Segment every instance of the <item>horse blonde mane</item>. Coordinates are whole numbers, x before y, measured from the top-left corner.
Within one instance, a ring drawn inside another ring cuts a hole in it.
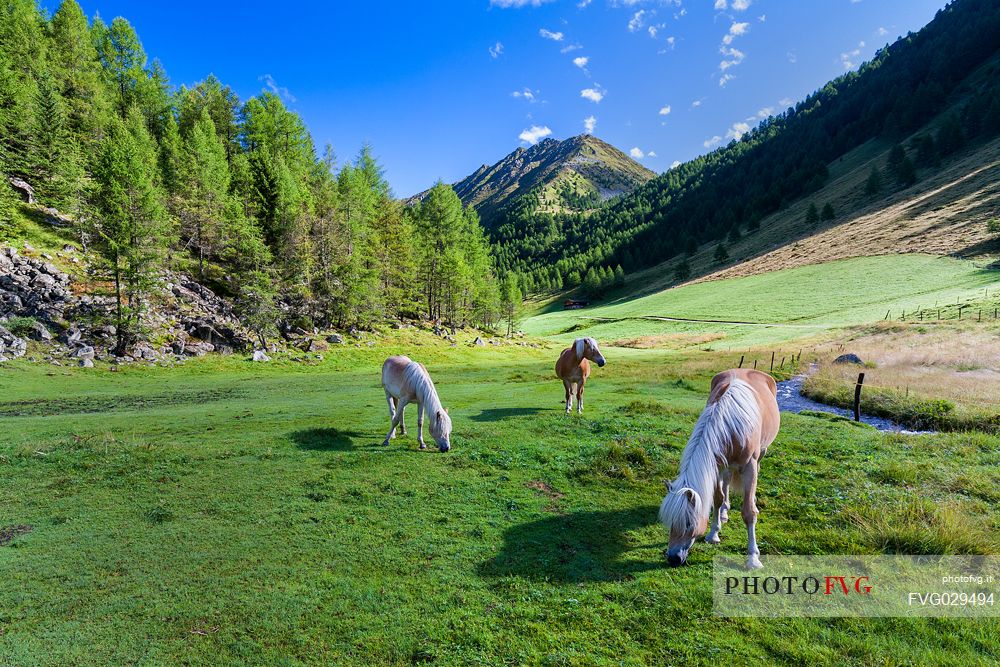
[[[404,381],[409,385],[417,396],[417,400],[424,408],[424,413],[428,415],[432,431],[438,428],[438,413],[445,413],[433,382],[425,368],[419,363],[411,361],[403,372]]]
[[[760,410],[753,387],[741,379],[734,378],[720,398],[705,408],[699,417],[682,455],[679,476],[668,486],[669,490],[658,513],[661,523],[668,528],[675,525],[685,531],[692,530],[709,517],[713,507],[719,468],[728,466],[728,453],[731,446],[737,444],[741,446],[747,443],[760,420]]]

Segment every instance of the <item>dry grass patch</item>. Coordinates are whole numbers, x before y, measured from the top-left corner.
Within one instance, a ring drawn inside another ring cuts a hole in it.
[[[694,346],[725,338],[725,333],[678,333],[674,334],[653,335],[621,339],[609,342],[609,346],[637,349],[676,349]]]

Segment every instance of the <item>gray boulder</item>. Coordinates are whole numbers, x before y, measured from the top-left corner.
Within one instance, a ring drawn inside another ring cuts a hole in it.
[[[344,341],[343,337],[340,334],[334,333],[326,337],[326,341],[333,344],[342,344]]]
[[[862,359],[853,353],[847,353],[839,356],[835,359],[833,363],[840,364],[849,364],[864,365]]]
[[[474,339],[474,344],[478,346],[485,346],[486,344],[482,338],[477,336],[475,340]]]
[[[262,350],[258,349],[253,352],[252,360],[256,362],[266,362],[271,360],[269,356]]]
[[[77,351],[76,355],[81,361],[88,360],[93,361],[95,355],[95,351],[94,347],[87,345],[80,347]]]
[[[79,360],[78,365],[83,368],[93,368],[94,364],[93,359],[89,358],[84,358]]]

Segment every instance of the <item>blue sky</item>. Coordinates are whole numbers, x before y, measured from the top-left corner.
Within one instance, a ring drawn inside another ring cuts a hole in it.
[[[928,23],[945,0],[449,0],[393,2],[188,2],[151,3],[122,0],[79,0],[89,17],[98,12],[107,21],[121,14],[134,25],[148,54],[161,60],[174,84],[192,84],[213,73],[245,99],[271,86],[304,118],[319,147],[330,142],[341,160],[352,159],[363,142],[371,142],[397,195],[408,197],[440,179],[451,182],[545,135],[563,139],[587,131],[633,154],[657,173],[707,151],[748,129],[769,112],[777,112],[870,57],[881,46]],[[55,9],[57,0],[43,0],[43,6]]]

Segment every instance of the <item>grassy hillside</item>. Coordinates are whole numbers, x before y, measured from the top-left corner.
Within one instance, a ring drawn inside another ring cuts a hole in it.
[[[530,334],[566,339],[581,335],[593,335],[607,341],[636,336],[684,334],[677,342],[695,340],[697,345],[716,349],[781,341],[821,333],[838,326],[881,320],[889,309],[895,313],[982,298],[985,290],[1000,292],[1000,271],[986,269],[970,261],[927,255],[888,255],[848,259],[775,271],[765,274],[689,284],[636,299],[622,299],[595,307],[568,311],[557,310],[527,318],[522,327]],[[701,340],[697,334],[722,334],[712,341]],[[665,321],[655,318],[675,318],[705,322]]]
[[[757,664],[988,664],[999,659],[1000,631],[996,623],[914,619],[722,619],[713,617],[710,584],[714,553],[742,557],[747,538],[737,511],[717,548],[696,544],[685,569],[664,566],[665,536],[655,512],[706,394],[710,375],[729,358],[617,349],[589,383],[584,417],[562,415],[562,388],[550,375],[554,349],[449,347],[403,331],[373,348],[339,350],[315,366],[280,361],[265,367],[229,358],[204,359],[176,369],[77,370],[15,363],[0,374],[0,528],[22,526],[0,551],[0,664],[372,665],[463,664],[713,665],[736,656]],[[758,534],[765,562],[771,554],[995,552],[1000,517],[995,478],[999,440],[983,435],[885,436],[871,429],[808,416],[784,415],[781,434],[760,469]],[[412,434],[381,447],[388,417],[377,375],[382,357],[402,350],[426,362],[455,421],[454,450],[446,455],[417,452]]]

